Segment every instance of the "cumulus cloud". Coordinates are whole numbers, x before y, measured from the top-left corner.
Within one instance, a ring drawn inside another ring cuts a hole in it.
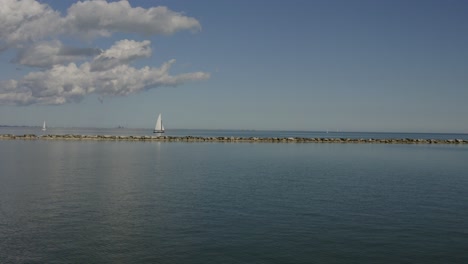
[[[0,50],[5,49],[9,46],[46,39],[60,34],[81,35],[88,37],[107,37],[116,32],[133,33],[146,36],[162,34],[172,34],[178,31],[185,30],[197,31],[201,29],[201,25],[195,18],[191,18],[162,6],[148,8],[132,7],[128,1],[108,2],[102,0],[80,1],[72,5],[65,16],[61,16],[60,12],[54,10],[45,4],[41,4],[36,0],[1,0],[0,5]]]
[[[103,52],[92,61],[91,68],[92,71],[99,71],[109,69],[117,66],[121,64],[127,64],[132,61],[141,58],[146,58],[151,56],[152,52],[150,46],[151,42],[147,40],[140,42],[125,39],[117,42],[109,49]]]
[[[27,66],[48,68],[58,64],[64,64],[94,56],[100,54],[103,50],[95,48],[81,48],[64,46],[59,40],[48,42],[43,42],[28,46],[19,50],[16,57],[12,62]]]
[[[30,73],[20,80],[11,80],[0,82],[0,104],[28,105],[33,104],[48,104],[57,105],[72,102],[79,102],[87,95],[92,94],[96,94],[100,96],[124,96],[140,92],[146,90],[163,86],[176,86],[187,82],[208,79],[211,74],[202,72],[196,72],[172,75],[169,72],[171,66],[176,60],[171,60],[158,68],[146,67],[139,69],[126,65],[119,65],[113,68],[101,71],[91,71],[91,64],[87,62],[79,66],[73,63],[66,65],[55,65],[51,69],[44,71]]]
[[[5,49],[10,46],[22,43],[40,40],[61,33],[63,22],[59,12],[53,10],[47,5],[34,0],[24,0],[20,1],[16,0],[1,0],[0,7],[0,49]]]
[[[73,32],[80,33],[91,37],[96,36],[108,36],[114,32],[136,33],[142,35],[171,34],[181,30],[198,30],[202,27],[197,20],[183,15],[183,14],[169,10],[167,7],[154,7],[147,9],[136,7],[131,7],[129,2],[125,1],[114,2],[98,1],[87,1],[76,3],[69,8],[67,16],[65,19],[67,27]]]
[[[130,33],[146,36],[152,36],[160,34],[171,34],[183,30],[199,31],[202,25],[195,19],[171,10],[166,7],[154,7],[148,8],[132,7],[128,1],[110,2],[100,0],[80,1],[71,5],[64,15],[48,6],[35,0],[0,0],[0,52],[9,49],[17,50],[16,56],[11,62],[25,66],[39,68],[39,71],[30,72],[20,79],[0,81],[0,104],[24,105],[37,104],[61,104],[80,101],[88,95],[95,94],[101,99],[106,96],[124,96],[163,86],[175,86],[188,82],[208,79],[211,74],[203,72],[194,72],[172,75],[168,72],[176,60],[171,60],[158,67],[149,67],[135,68],[130,65],[135,60],[152,56],[151,44],[150,40],[138,41],[127,39],[116,41],[107,51],[96,48],[69,46],[65,45],[60,41],[61,37],[80,36],[86,37],[88,46],[92,39],[111,36],[115,33],[125,34]]]

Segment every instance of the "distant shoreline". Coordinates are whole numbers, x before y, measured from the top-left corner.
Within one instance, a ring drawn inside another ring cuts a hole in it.
[[[468,144],[468,140],[458,139],[422,139],[400,138],[386,139],[364,138],[322,138],[316,137],[312,138],[296,137],[225,137],[216,137],[172,136],[166,136],[162,135],[156,136],[144,136],[90,135],[76,135],[72,134],[58,135],[42,135],[28,134],[22,135],[4,134],[0,134],[0,140],[83,140],[106,141],[137,141],[160,142],[231,142],[272,143],[361,143],[394,144]]]
[[[207,129],[189,128],[172,128],[166,131],[217,131],[230,132],[234,131],[247,132],[277,132],[281,133],[285,132],[292,133],[326,133],[332,135],[337,134],[359,134],[363,133],[368,134],[409,134],[407,135],[416,134],[432,134],[439,135],[437,134],[446,135],[468,135],[468,132],[452,132],[454,131],[447,132],[441,131],[431,132],[409,131],[374,131],[370,130],[368,131],[350,130],[330,131],[327,133],[326,130],[292,130],[270,129],[236,129],[228,128],[224,129],[220,128],[215,129],[211,128]],[[142,127],[127,127],[123,126],[109,127],[59,127],[48,127],[48,129],[59,130],[113,130],[117,129],[122,130],[140,130],[151,131],[153,130],[148,128]],[[35,129],[40,130],[43,126],[17,125],[0,125],[0,128],[15,129],[15,128],[28,129]]]

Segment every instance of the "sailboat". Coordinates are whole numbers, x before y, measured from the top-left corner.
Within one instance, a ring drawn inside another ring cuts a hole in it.
[[[43,122],[42,131],[46,131],[46,122],[45,121]]]
[[[158,115],[160,116],[158,116],[154,131],[152,132],[155,133],[164,133],[164,127],[162,123],[162,121],[161,114]]]

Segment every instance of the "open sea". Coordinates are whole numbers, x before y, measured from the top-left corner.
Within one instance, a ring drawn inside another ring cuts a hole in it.
[[[0,263],[292,263],[468,263],[468,145],[280,143],[159,142],[29,140],[0,140]],[[468,139],[467,134],[366,133],[262,131],[169,130],[166,134],[172,136],[311,137]],[[50,128],[45,134],[152,135],[151,130],[135,129],[72,129]],[[22,128],[0,127],[0,134],[42,134],[39,128]]]

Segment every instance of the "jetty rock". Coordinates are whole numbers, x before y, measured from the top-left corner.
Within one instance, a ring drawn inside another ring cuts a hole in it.
[[[107,141],[132,141],[181,142],[229,142],[274,143],[337,143],[344,144],[348,143],[361,144],[365,143],[370,144],[468,144],[468,140],[460,139],[422,139],[400,138],[381,139],[369,138],[315,138],[293,137],[267,137],[263,138],[259,137],[248,137],[248,138],[229,136],[221,137],[208,137],[186,136],[179,137],[175,136],[151,136],[145,135],[141,136],[129,135],[90,135],[60,134],[54,135],[48,134],[38,136],[34,134],[15,135],[13,134],[0,134],[0,140],[84,140]]]

